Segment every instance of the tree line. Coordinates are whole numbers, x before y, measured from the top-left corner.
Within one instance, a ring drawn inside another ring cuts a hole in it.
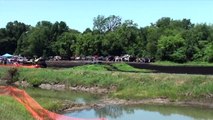
[[[64,21],[52,23],[48,21],[39,21],[34,27],[17,21],[12,22],[8,22],[5,28],[0,28],[0,54],[9,53],[31,57],[36,56],[42,56],[46,57],[58,55],[68,59],[72,56],[80,56],[97,55],[101,56],[116,55],[121,56],[119,55],[129,54],[138,57],[151,57],[161,61],[170,61],[182,63],[190,61],[198,61],[213,62],[213,26],[205,24],[195,24],[191,23],[190,19],[174,20],[168,17],[164,17],[151,24],[150,26],[140,27],[132,20],[125,20],[123,23],[121,17],[113,15],[106,17],[102,15],[99,15],[93,19],[93,29],[88,28],[82,32],[69,28]]]

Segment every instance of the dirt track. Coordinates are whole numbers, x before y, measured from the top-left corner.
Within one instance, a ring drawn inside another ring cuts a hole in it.
[[[136,68],[145,69],[154,70],[154,72],[159,73],[170,73],[187,74],[200,74],[209,75],[213,75],[213,67],[203,66],[164,66],[148,64],[144,63],[145,64],[139,63],[126,63]],[[89,64],[93,64],[92,62],[78,61],[47,61],[47,66],[50,67],[60,67],[60,68],[64,67],[69,68],[67,67],[72,67],[84,65]],[[108,62],[100,62],[103,64],[111,64]],[[113,63],[112,61],[111,63]]]
[[[132,63],[127,63],[130,65],[136,68],[140,68],[144,69],[155,70],[155,72],[162,73],[171,73],[186,74],[198,74],[213,75],[213,67],[203,66],[163,66],[148,64]]]

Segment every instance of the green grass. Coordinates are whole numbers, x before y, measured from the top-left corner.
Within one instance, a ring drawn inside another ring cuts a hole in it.
[[[213,95],[213,76],[209,75],[210,76],[204,75],[196,75],[174,74],[145,73],[128,65],[123,63],[117,63],[119,64],[107,65],[97,65],[99,64],[81,66],[72,68],[60,69],[56,69],[58,70],[48,68],[44,69],[35,69],[19,68],[19,80],[25,80],[31,84],[35,86],[45,83],[56,84],[54,83],[66,84],[70,86],[86,86],[84,87],[98,86],[102,88],[111,88],[109,87],[114,86],[118,89],[109,95],[109,96],[117,98],[128,99],[133,99],[156,98],[162,97],[174,100],[202,99],[205,98],[209,95]],[[112,71],[105,67],[111,67],[111,69],[120,69]],[[137,72],[131,72],[135,70]],[[124,71],[126,72],[119,72]]]
[[[6,76],[7,72],[9,69],[8,67],[0,67],[0,78],[4,78]]]
[[[148,73],[152,72],[151,70],[139,69],[133,67],[125,63],[113,63],[111,64],[95,64],[89,65],[79,66],[71,68],[73,70],[77,70],[92,71],[110,71],[125,72],[138,72],[145,73],[150,72]]]
[[[34,118],[32,118],[31,114],[26,110],[24,106],[19,103],[14,99],[12,97],[6,96],[0,96],[0,120],[34,120]]]
[[[33,98],[43,107],[48,110],[57,112],[62,109],[68,107],[66,106],[72,105],[75,101],[75,103],[77,102],[78,103],[77,99],[81,98],[85,100],[88,104],[89,103],[93,101],[94,101],[99,98],[97,95],[93,95],[85,93],[78,93],[70,91],[60,91],[50,90],[46,90],[31,88],[26,88],[28,89],[23,89]]]
[[[89,65],[80,66],[74,67],[69,69],[74,70],[80,70],[93,71],[107,71],[107,69],[105,67],[108,65],[96,64],[93,64]]]
[[[44,108],[54,112],[61,112],[64,108],[68,108],[70,106],[74,105],[74,103],[78,103],[78,100],[79,98],[83,100],[87,103],[92,103],[100,98],[98,97],[100,96],[84,93],[78,93],[70,91],[62,91],[46,90],[31,88],[26,88],[28,89],[23,89],[34,99]],[[25,108],[25,107],[13,98],[9,96],[0,96],[0,120],[34,120],[31,115]]]
[[[213,102],[212,97],[208,97],[213,95],[213,75],[198,75],[176,74],[167,74],[147,73],[142,70],[136,69],[123,63],[116,63],[118,64],[106,65],[97,65],[99,64],[81,66],[72,68],[58,69],[52,69],[48,68],[44,69],[36,69],[18,68],[20,81],[24,80],[35,86],[45,83],[55,84],[56,83],[65,84],[71,86],[86,86],[84,87],[98,86],[102,88],[109,88],[112,86],[116,86],[116,91],[107,95],[110,97],[115,98],[138,100],[152,98],[167,98],[172,101],[197,100],[203,102],[207,100]],[[80,97],[69,91],[61,93],[62,92],[53,91],[51,90],[47,91],[35,89],[26,89],[27,93],[35,99],[40,104],[45,108],[52,111],[57,111],[76,101],[75,100],[74,96]],[[3,120],[15,119],[18,120],[28,120],[32,119],[29,114],[24,108],[24,107],[16,102],[10,97],[0,96],[0,119]],[[0,70],[0,79],[3,79],[7,72],[10,68],[6,67],[2,67]],[[85,97],[89,101],[93,101],[97,97]]]

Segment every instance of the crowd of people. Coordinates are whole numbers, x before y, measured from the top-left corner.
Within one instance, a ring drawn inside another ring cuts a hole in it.
[[[45,60],[43,57],[35,58],[28,59],[25,57],[23,57],[19,55],[20,56],[14,55],[8,57],[2,56],[0,56],[0,64],[5,65],[18,65],[16,66],[21,65],[37,65],[39,67],[43,67],[43,68],[47,67]]]
[[[59,56],[50,57],[48,60],[55,61],[64,60],[68,60],[83,61],[104,61],[119,62],[123,61],[124,62],[134,62],[147,63],[154,62],[154,58],[142,57],[137,57],[127,54],[126,54],[122,56],[114,56],[110,55],[105,57],[103,56],[93,55],[95,56],[73,56],[67,59],[68,58],[64,59],[63,57]]]
[[[95,63],[104,61],[115,62],[122,62],[120,61],[127,62],[132,62],[147,63],[154,62],[154,60],[153,58],[141,57],[142,58],[137,57],[127,54],[126,54],[122,56],[114,56],[110,55],[105,57],[103,56],[93,55],[95,56],[75,56],[71,57],[68,59],[63,59],[63,57],[59,56],[55,56],[46,58],[46,59],[42,57],[36,58],[37,57],[31,58],[24,57],[20,55],[0,56],[0,64],[3,65],[37,65],[39,67],[45,68],[47,67],[46,60],[53,61],[67,60],[80,61],[90,61]]]

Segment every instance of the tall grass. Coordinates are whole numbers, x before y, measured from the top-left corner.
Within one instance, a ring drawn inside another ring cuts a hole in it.
[[[8,69],[9,71],[9,67],[0,67],[0,79],[3,79],[7,74]]]
[[[52,69],[48,68],[44,69],[34,69],[20,68],[18,69],[20,81],[24,80],[32,85],[37,86],[43,83],[57,84],[58,83],[62,84],[66,84],[70,86],[86,86],[84,87],[98,86],[102,88],[109,88],[112,86],[116,86],[116,91],[115,91],[107,96],[114,98],[129,99],[138,100],[150,98],[167,98],[172,101],[193,100],[198,100],[202,102],[207,101],[213,102],[213,75],[198,75],[176,74],[168,74],[146,73],[137,69],[132,68],[124,63],[118,63],[120,64],[106,65],[89,65],[63,69]],[[64,91],[63,93],[51,90],[47,91],[35,89],[25,89],[26,92],[45,108],[52,111],[57,111],[67,107],[66,105],[69,105],[76,101],[75,97],[82,97],[89,101],[94,101],[97,97],[84,95],[83,93],[79,96],[69,91]],[[0,96],[0,120],[31,120],[33,119],[23,106],[10,97],[4,96]],[[4,68],[0,68],[0,79],[4,78],[10,68],[6,67]]]
[[[114,85],[117,88],[115,92],[111,93],[109,96],[118,98],[131,99],[157,98],[161,97],[173,100],[203,99],[211,99],[211,96],[213,96],[213,76],[209,75],[198,75],[176,74],[163,74],[155,73],[133,72],[128,72],[128,70],[133,69],[130,71],[138,71],[137,69],[131,68],[127,65],[123,63],[112,65],[118,69],[127,70],[124,72],[107,70],[105,65],[89,65],[63,69],[29,69],[23,68],[19,69],[20,74],[19,76],[19,80],[24,80],[28,81],[31,85],[37,86],[43,83],[57,84],[56,83],[66,84],[70,86],[86,86],[84,87],[98,86],[104,88],[109,88]],[[111,67],[113,66],[106,66]]]
[[[57,112],[64,108],[66,108],[74,103],[78,103],[79,102],[78,100],[79,98],[83,99],[86,103],[91,103],[89,102],[96,101],[99,97],[99,96],[91,94],[83,93],[68,91],[61,91],[49,90],[45,90],[33,88],[26,88],[28,89],[23,89],[33,98],[43,107],[48,110]]]
[[[0,120],[34,120],[30,114],[25,108],[24,106],[19,103],[14,99],[12,97],[6,96],[0,96]]]

